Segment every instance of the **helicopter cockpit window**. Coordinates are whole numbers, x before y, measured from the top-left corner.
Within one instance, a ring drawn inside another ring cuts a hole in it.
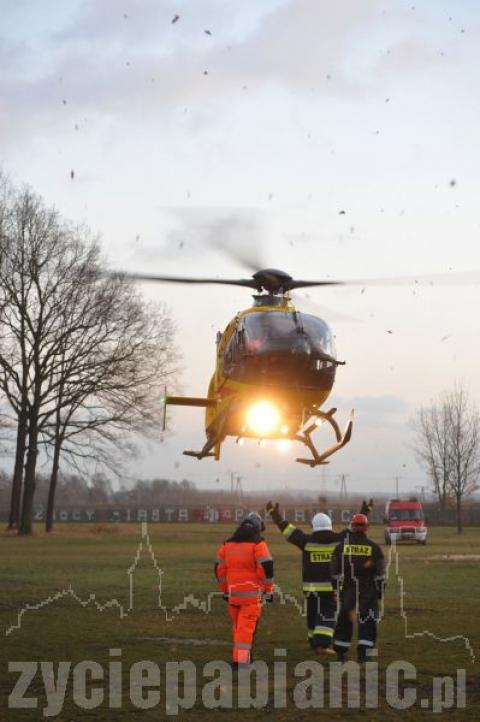
[[[307,314],[292,312],[274,311],[276,312],[262,312],[249,314],[244,320],[245,342],[245,353],[252,354],[292,353],[313,354],[326,354],[333,356],[335,352],[331,333],[329,327],[323,320]]]
[[[229,377],[243,382],[277,386],[289,386],[309,388],[331,388],[335,374],[335,350],[331,333],[327,324],[319,318],[298,312],[270,311],[249,313],[242,320],[241,325],[232,336],[224,352],[224,372]]]

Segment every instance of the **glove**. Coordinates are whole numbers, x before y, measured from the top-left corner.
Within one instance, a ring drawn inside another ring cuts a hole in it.
[[[270,501],[266,504],[266,510],[270,515],[274,522],[277,524],[281,523],[283,520],[282,515],[280,514],[278,501],[274,504]]]
[[[273,593],[265,593],[263,597],[263,598],[266,603],[273,603],[274,596]]]

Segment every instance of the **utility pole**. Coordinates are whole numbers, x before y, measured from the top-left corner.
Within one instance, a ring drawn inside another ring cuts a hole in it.
[[[420,490],[420,497],[422,501],[425,501],[426,499],[426,490],[430,487],[426,486],[415,486],[415,488]]]
[[[396,488],[395,494],[396,498],[399,498],[399,476],[395,476],[394,478],[395,482],[395,490]]]
[[[230,492],[232,500],[234,499],[239,500],[243,498],[242,477],[235,472],[230,471]]]
[[[234,493],[237,500],[239,500],[243,499],[243,495],[242,478],[240,475],[237,475],[235,481],[235,486]]]
[[[340,489],[339,493],[340,499],[344,499],[345,501],[348,497],[347,486],[346,480],[349,475],[347,474],[341,474],[340,477]]]
[[[322,496],[326,496],[327,484],[325,469],[325,466],[321,466],[321,488]]]

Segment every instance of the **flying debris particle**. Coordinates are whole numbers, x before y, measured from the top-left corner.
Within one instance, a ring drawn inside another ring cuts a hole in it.
[[[127,20],[129,16],[127,15],[129,14],[125,13],[123,15],[123,19]]]
[[[378,131],[377,129],[375,132],[375,135],[379,135],[380,133],[379,129]]]
[[[392,333],[393,335],[393,331],[391,330],[387,330],[387,333],[391,335]]]
[[[172,18],[171,23],[174,24],[180,19],[180,16],[177,14]]]
[[[140,240],[140,234],[136,234],[135,239],[136,242],[139,242]]]
[[[362,288],[361,291],[361,295],[364,294],[365,290],[365,288]]]
[[[207,76],[208,74],[208,70],[204,70],[203,73],[204,76]]]
[[[174,464],[174,468],[177,469],[180,467],[180,462],[176,461]]]
[[[247,89],[248,91],[248,87],[247,85],[243,85],[242,88],[242,90],[246,91]]]
[[[441,342],[443,342],[450,338],[451,337],[450,333],[449,335],[447,335],[441,338]]]
[[[346,215],[346,211],[344,210],[340,210],[339,213],[339,215]]]
[[[326,78],[329,82],[331,79],[331,75],[329,74],[328,75],[327,73]]]
[[[454,187],[456,184],[456,179],[451,179],[449,185],[451,186],[449,187]]]
[[[354,226],[351,226],[350,229],[350,233],[352,233],[353,234],[355,230]]]
[[[205,29],[204,32],[206,34],[210,36],[212,35],[211,31],[209,29]]]
[[[74,126],[74,130],[77,131],[79,130],[79,125],[76,123]]]
[[[75,174],[74,170],[72,169],[70,172],[70,177],[73,182],[75,175]]]
[[[66,105],[67,104],[67,100],[65,99],[63,99],[62,102],[63,105]]]
[[[390,98],[388,97],[386,98],[385,99],[385,103],[389,103],[390,102]]]
[[[181,249],[184,247],[184,241],[180,241],[178,245],[178,248]]]
[[[465,29],[462,28],[460,32],[463,34],[465,33]]]
[[[273,199],[273,194],[271,193],[268,194],[268,199],[269,201]]]

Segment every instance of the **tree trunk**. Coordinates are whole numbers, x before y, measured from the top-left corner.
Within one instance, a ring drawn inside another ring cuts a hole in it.
[[[456,512],[457,530],[458,534],[463,532],[462,516],[462,504],[461,506],[462,499],[462,495],[458,493],[456,495]]]
[[[60,458],[61,448],[61,439],[57,437],[55,441],[52,469],[50,480],[46,516],[46,531],[49,532],[53,530],[53,523],[55,498],[58,476]]]
[[[35,485],[36,465],[38,450],[38,438],[37,419],[32,419],[32,414],[30,418],[28,439],[29,439],[25,472],[25,477],[22,510],[21,523],[19,531],[20,535],[29,535],[32,533],[33,511],[33,502],[35,490]]]
[[[10,512],[8,526],[8,530],[17,529],[19,525],[21,504],[23,475],[25,456],[27,429],[27,417],[26,413],[23,409],[18,417],[17,431],[16,452],[11,492]]]

